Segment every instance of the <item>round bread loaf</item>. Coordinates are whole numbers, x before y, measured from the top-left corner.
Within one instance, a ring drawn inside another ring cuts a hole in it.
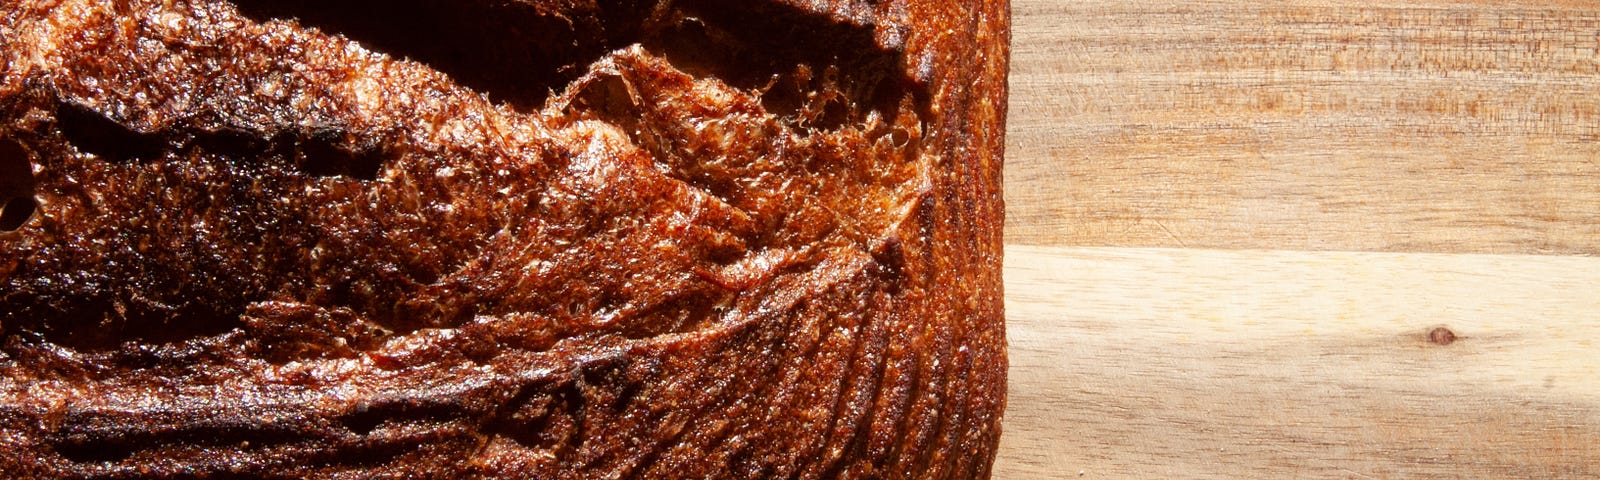
[[[961,0],[343,0],[9,0],[0,11],[0,461],[4,478],[985,478],[1000,434],[1006,371],[1001,283],[1001,184],[1009,12],[1005,1]]]

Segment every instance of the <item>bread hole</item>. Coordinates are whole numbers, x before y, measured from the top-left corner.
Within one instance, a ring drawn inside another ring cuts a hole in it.
[[[226,450],[248,448],[259,449],[305,441],[304,435],[298,432],[295,425],[283,424],[248,425],[239,423],[225,415],[218,415],[190,424],[144,426],[142,430],[130,426],[127,419],[104,414],[76,412],[69,414],[64,426],[48,439],[54,451],[68,461],[83,464],[115,464],[136,456],[159,457],[163,449],[199,446],[217,450]]]
[[[233,2],[242,14],[260,21],[272,19],[294,20],[332,35],[342,35],[373,50],[428,65],[466,87],[485,93],[494,101],[505,102],[524,112],[540,108],[550,93],[580,76],[583,68],[609,50],[596,6],[568,5],[552,6],[545,2],[513,2],[478,0],[351,0],[332,2],[309,0],[237,0]],[[645,8],[607,5],[605,10]]]
[[[55,445],[55,451],[68,461],[76,463],[115,463],[126,459],[131,456],[139,449],[115,438],[111,439],[101,439],[83,438],[59,443]]]
[[[698,77],[715,77],[737,88],[754,91],[804,65],[818,70],[833,65],[846,74],[839,85],[849,98],[839,110],[858,114],[845,117],[831,114],[820,128],[833,129],[875,108],[890,117],[911,83],[902,73],[902,53],[897,49],[878,46],[872,25],[858,25],[787,4],[720,0],[575,2],[508,2],[484,0],[353,0],[331,3],[308,0],[233,0],[240,13],[257,21],[286,20],[348,38],[372,50],[422,63],[472,89],[527,113],[541,108],[550,95],[580,77],[589,66],[609,52],[635,43],[665,55],[678,69]],[[775,101],[776,114],[793,117],[798,103]]]
[[[135,160],[153,160],[161,154],[166,143],[157,135],[139,132],[92,109],[72,102],[62,102],[58,105],[56,119],[58,128],[65,140],[80,151],[114,163],[129,163]]]
[[[264,138],[233,129],[222,129],[215,131],[194,133],[188,142],[190,147],[237,162],[246,162],[274,155],[287,155],[299,171],[315,177],[345,177],[360,180],[375,180],[386,158],[380,148],[364,148],[345,141],[342,131],[326,130],[307,133],[281,134],[272,138]],[[150,160],[160,156],[169,142],[159,135],[138,132],[93,110],[71,102],[63,102],[58,106],[57,117],[58,127],[67,141],[80,151],[114,163],[129,163],[139,160]]]
[[[586,113],[597,117],[602,120],[616,124],[625,132],[634,132],[641,119],[637,95],[630,91],[625,79],[616,75],[602,75],[585,84],[580,85],[571,106],[575,113]]]
[[[21,196],[23,197],[13,197],[5,201],[4,205],[0,207],[0,233],[7,233],[14,232],[22,228],[33,216],[37,208],[37,201],[31,197]]]
[[[850,122],[852,116],[848,105],[836,98],[830,96],[819,100],[820,106],[813,107],[812,111],[807,113],[814,116],[809,119],[808,125],[825,130],[835,130]]]
[[[340,418],[340,423],[348,430],[357,435],[365,436],[369,434],[373,431],[386,420],[381,414],[372,412],[366,405],[361,405],[352,410],[352,412]]]
[[[339,418],[339,423],[352,433],[364,436],[370,435],[380,427],[387,424],[447,423],[463,416],[465,412],[459,406],[440,403],[434,403],[413,399],[399,399],[370,404],[358,404]]]
[[[224,128],[219,130],[197,133],[189,143],[191,147],[196,148],[205,153],[222,157],[232,160],[240,160],[258,157],[273,150],[270,139],[266,139],[248,132],[230,128]]]
[[[744,258],[751,250],[748,244],[739,244],[729,243],[727,244],[715,244],[706,246],[706,250],[704,256],[705,261],[713,265],[725,267],[733,264]]]
[[[114,352],[118,365],[135,370],[182,363],[183,359],[174,356],[183,350],[147,349],[148,345],[169,345],[195,338],[221,335],[241,326],[240,314],[251,293],[228,283],[205,285],[184,282],[183,278],[157,276],[154,280],[134,280],[132,286],[148,291],[168,287],[173,293],[155,299],[132,292],[132,288],[101,288],[106,285],[126,285],[124,278],[139,278],[136,274],[125,271],[72,273],[70,282],[30,281],[26,287],[32,294],[12,297],[6,306],[20,321],[12,326],[37,332],[52,343],[81,352]],[[197,266],[197,272],[211,269]]]
[[[354,148],[339,140],[339,132],[321,132],[312,135],[300,136],[294,140],[296,154],[294,160],[296,167],[306,174],[317,177],[332,177],[337,176],[367,181],[376,179],[386,158],[380,148]]]
[[[833,130],[864,119],[869,112],[876,111],[892,124],[900,101],[908,96],[922,103],[909,78],[902,72],[903,54],[897,49],[882,47],[876,42],[872,25],[857,25],[789,5],[728,0],[687,0],[674,3],[680,13],[661,26],[659,35],[642,40],[647,49],[660,51],[675,67],[697,77],[715,77],[736,88],[760,92],[764,108],[786,121],[822,130]],[[838,72],[835,78],[823,78],[823,72]]]
[[[802,79],[796,76],[774,75],[772,84],[766,87],[759,98],[763,107],[767,112],[791,119],[803,109],[807,97],[806,93],[809,85],[809,79]],[[803,129],[797,132],[802,135],[806,133]]]
[[[364,146],[346,140],[346,134],[338,130],[321,130],[309,133],[285,132],[269,137],[235,129],[226,128],[195,133],[186,145],[204,154],[218,157],[222,160],[238,164],[259,165],[268,161],[286,161],[296,170],[311,177],[342,177],[365,181],[376,179],[388,157],[382,148]]]
[[[35,181],[27,151],[22,145],[11,139],[0,138],[0,233],[9,233],[21,229],[34,215],[39,205],[34,197]]]
[[[580,435],[582,426],[581,421],[584,403],[583,394],[575,380],[554,384],[527,385],[515,398],[505,404],[511,411],[500,415],[486,427],[487,433],[508,439],[527,448],[560,452],[577,448],[582,439]]]
[[[303,432],[304,426],[281,424],[254,425],[223,412],[218,412],[201,424],[163,428],[155,426],[146,431],[134,431],[124,427],[89,427],[65,434],[58,434],[51,444],[52,449],[66,461],[79,464],[112,466],[137,457],[141,460],[157,459],[198,447],[214,453],[235,458],[291,451],[303,451],[307,446],[324,444],[329,441],[325,432]],[[308,462],[326,465],[374,466],[387,464],[408,453],[415,451],[424,439],[407,436],[399,438],[384,438],[352,443],[339,443],[312,453],[296,455]],[[230,462],[199,462],[203,465],[188,464],[182,467],[184,473],[178,478],[257,478],[227,469],[237,464]]]

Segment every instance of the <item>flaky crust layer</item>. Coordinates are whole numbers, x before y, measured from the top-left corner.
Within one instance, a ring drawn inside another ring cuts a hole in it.
[[[0,5],[0,172],[12,172],[0,186],[0,373],[0,470],[10,478],[276,477],[281,478],[987,478],[1000,431],[1006,372],[1001,283],[1001,172],[1009,11],[1004,2],[882,1],[443,1],[23,1]]]

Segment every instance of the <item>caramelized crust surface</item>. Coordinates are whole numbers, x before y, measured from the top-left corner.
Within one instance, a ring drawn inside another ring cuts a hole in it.
[[[290,478],[770,478],[987,478],[1004,404],[1004,336],[1000,281],[1000,187],[1008,12],[1004,3],[909,1],[345,1],[22,1],[0,6],[0,207],[0,470],[21,478],[275,477]]]

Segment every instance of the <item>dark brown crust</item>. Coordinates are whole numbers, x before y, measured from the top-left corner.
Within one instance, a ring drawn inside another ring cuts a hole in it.
[[[687,0],[671,2],[355,0],[332,6],[306,1],[23,1],[0,6],[0,173],[0,197],[36,199],[37,215],[0,214],[17,225],[0,242],[0,470],[9,478],[771,478],[986,478],[998,442],[1006,373],[1001,284],[1001,171],[1009,10],[1003,1]]]

